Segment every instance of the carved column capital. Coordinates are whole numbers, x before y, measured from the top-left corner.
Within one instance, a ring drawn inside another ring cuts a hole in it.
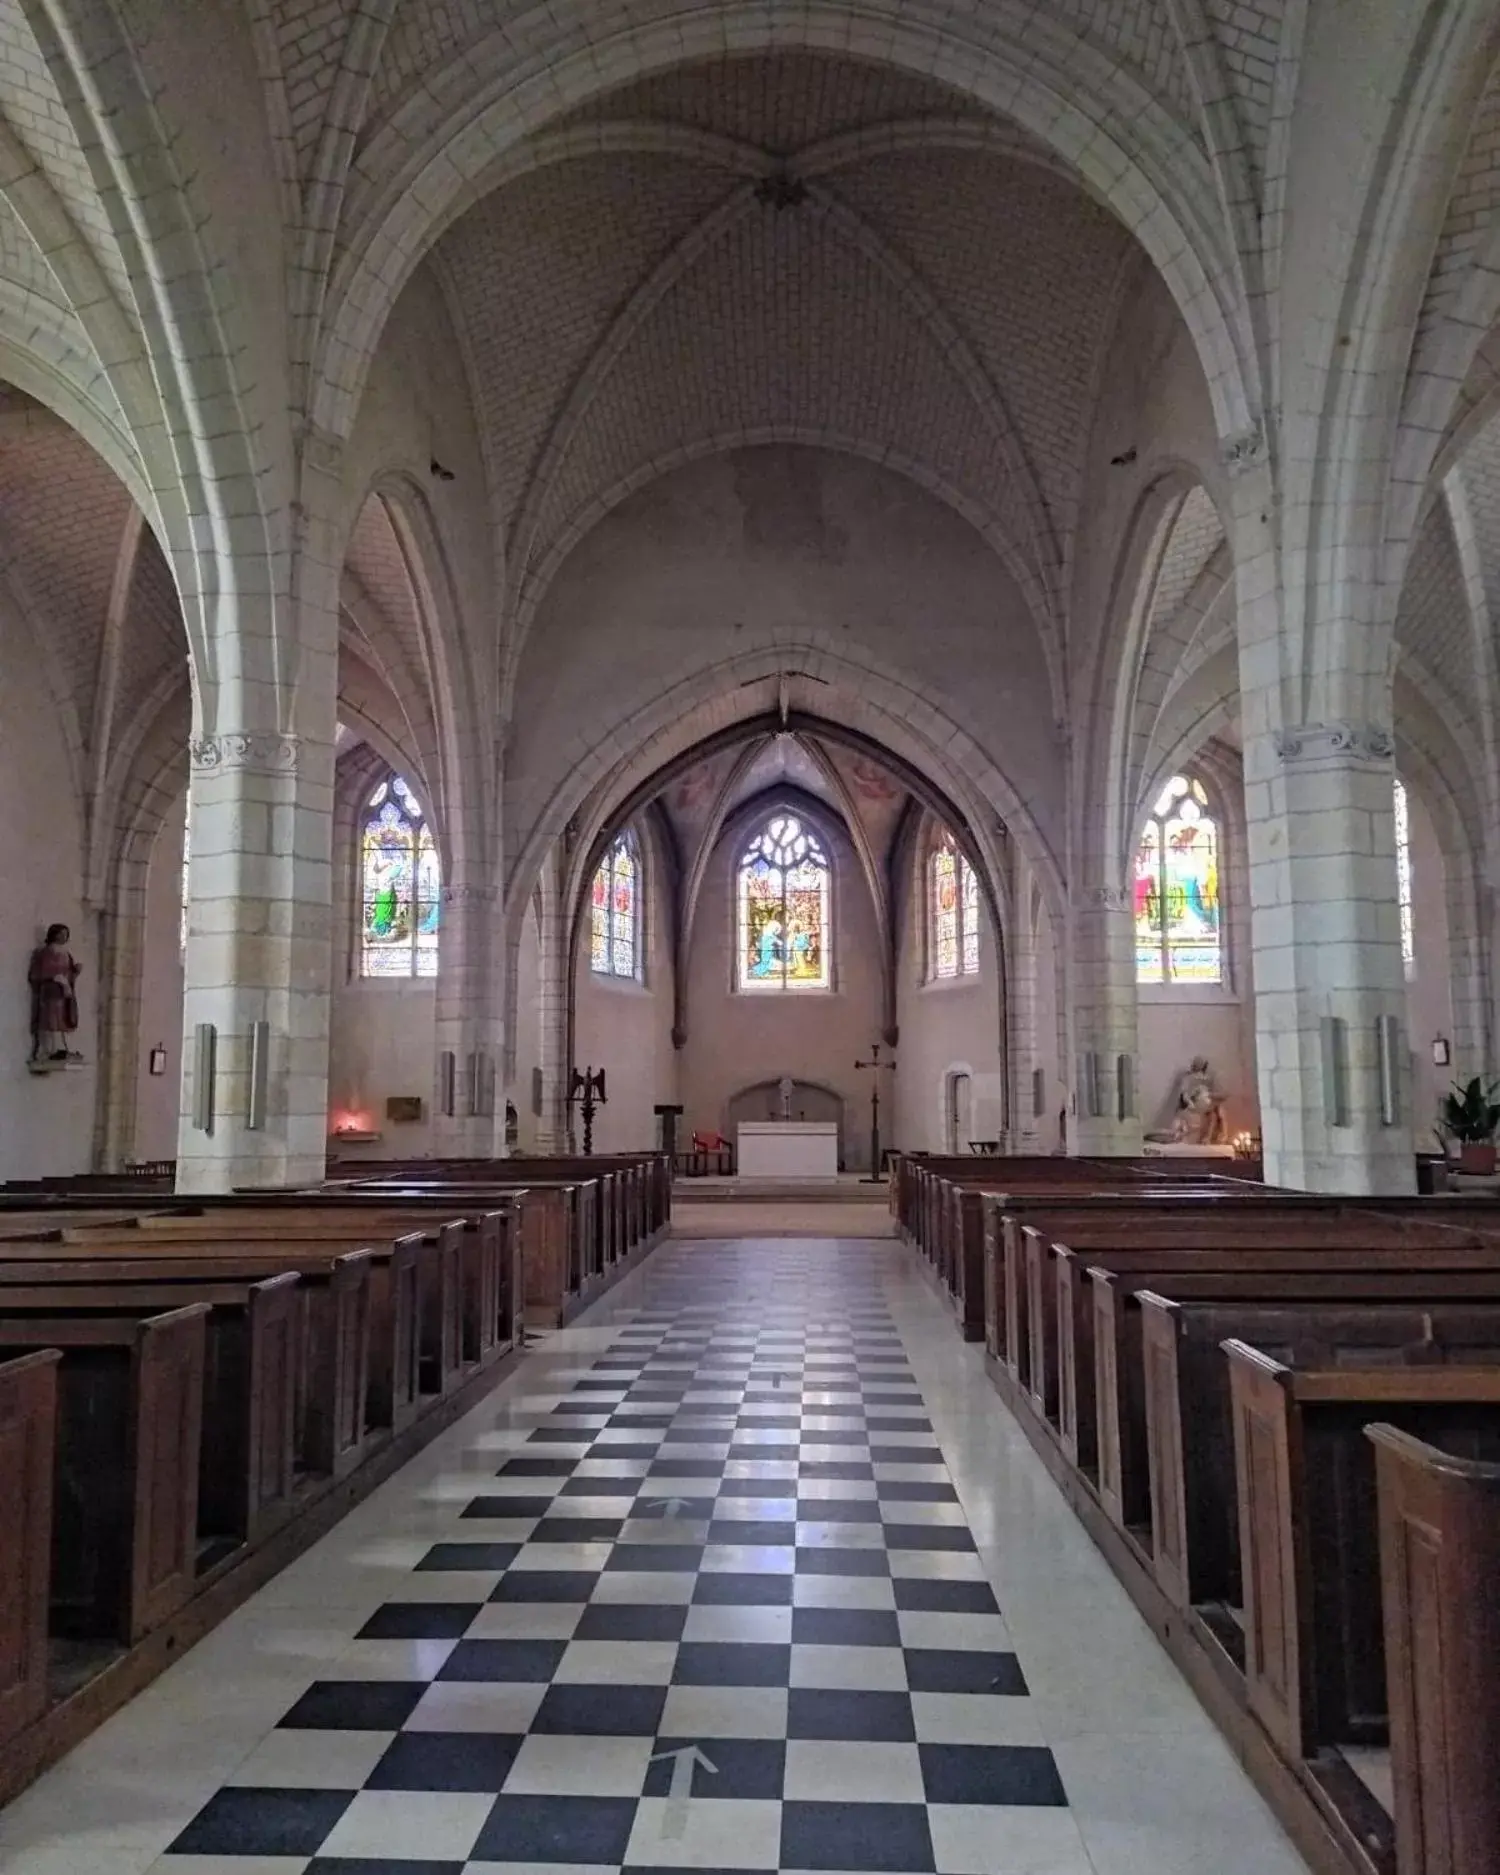
[[[1394,758],[1394,741],[1391,731],[1381,724],[1337,721],[1313,723],[1285,727],[1274,732],[1273,741],[1277,756],[1284,766],[1334,761],[1342,761],[1384,766]]]
[[[1220,439],[1221,458],[1228,473],[1233,477],[1242,475],[1260,466],[1266,461],[1268,453],[1267,436],[1264,424],[1258,420],[1249,426]]]
[[[298,771],[300,750],[297,737],[272,733],[232,732],[215,736],[194,737],[190,745],[191,768],[195,774],[214,774],[239,770],[292,776]]]

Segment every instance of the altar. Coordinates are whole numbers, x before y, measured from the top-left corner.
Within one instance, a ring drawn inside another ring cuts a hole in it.
[[[742,1121],[737,1128],[737,1172],[740,1177],[778,1179],[833,1179],[838,1174],[838,1127],[835,1122],[795,1121]]]

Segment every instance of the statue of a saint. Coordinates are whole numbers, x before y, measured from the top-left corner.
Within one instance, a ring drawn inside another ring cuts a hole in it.
[[[794,1090],[794,1082],[790,1077],[782,1076],[778,1083],[778,1089],[780,1104],[780,1119],[784,1122],[789,1122],[792,1117],[792,1101]]]
[[[81,969],[69,950],[70,932],[65,924],[55,923],[48,927],[44,943],[32,952],[28,973],[31,992],[32,1062],[62,1064],[70,1058],[69,1040],[79,1026],[76,985]]]
[[[1206,1056],[1194,1058],[1181,1079],[1171,1136],[1174,1143],[1197,1145],[1215,1145],[1223,1142],[1226,1130],[1223,1112],[1224,1096],[1215,1088]]]

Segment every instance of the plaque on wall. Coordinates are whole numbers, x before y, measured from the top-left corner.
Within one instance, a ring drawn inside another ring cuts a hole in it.
[[[388,1096],[386,1103],[386,1112],[387,1120],[392,1123],[418,1123],[424,1118],[424,1102],[420,1096]]]

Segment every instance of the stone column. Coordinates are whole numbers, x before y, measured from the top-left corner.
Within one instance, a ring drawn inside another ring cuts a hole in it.
[[[444,885],[436,990],[434,1111],[433,1140],[439,1158],[504,1156],[504,1096],[502,1082],[503,1023],[495,1003],[495,953],[499,940],[499,896],[492,886],[457,879]],[[454,1112],[444,1114],[444,1055],[450,1051],[454,1059]]]
[[[1414,1170],[1406,1069],[1405,998],[1394,838],[1392,735],[1383,723],[1319,722],[1284,726],[1247,738],[1245,754],[1259,1086],[1267,1180],[1297,1189],[1395,1195],[1413,1190]],[[1399,1118],[1383,1117],[1379,1022],[1394,1017],[1396,1027],[1391,1056],[1399,1087]]]
[[[1096,885],[1075,894],[1069,908],[1069,1029],[1074,1110],[1069,1113],[1068,1151],[1075,1156],[1137,1156],[1142,1150],[1142,1124],[1138,1109],[1137,997],[1134,928],[1130,900],[1123,888]],[[1088,1074],[1092,1058],[1099,1111],[1092,1114]],[[1120,1083],[1122,1057],[1127,1111],[1121,1114]]]
[[[1008,1051],[1012,1078],[1010,1112],[1011,1120],[1002,1149],[1019,1154],[1036,1154],[1042,1150],[1038,1116],[1034,1113],[1033,1076],[1040,1054],[1037,1027],[1037,966],[1036,933],[1033,917],[1033,886],[1029,870],[1019,859],[1014,870],[1011,926],[1006,935],[1007,980],[1001,985],[1008,1026]]]
[[[540,1062],[542,1082],[542,1110],[537,1129],[538,1150],[544,1153],[571,1153],[570,1113],[566,1101],[569,1071],[568,1044],[570,993],[570,924],[562,895],[561,854],[553,854],[544,868],[540,883],[540,949],[538,994],[540,1006]]]
[[[330,683],[325,738],[247,731],[200,736],[192,742],[190,892],[184,1019],[183,1105],[178,1148],[178,1189],[213,1193],[240,1186],[285,1187],[322,1179],[326,1147],[330,966],[330,855],[334,761],[332,687]],[[216,1031],[212,1128],[206,1132],[195,1121],[196,1035],[201,1023]],[[251,1112],[253,1035],[257,1023],[267,1023],[264,1111]]]

